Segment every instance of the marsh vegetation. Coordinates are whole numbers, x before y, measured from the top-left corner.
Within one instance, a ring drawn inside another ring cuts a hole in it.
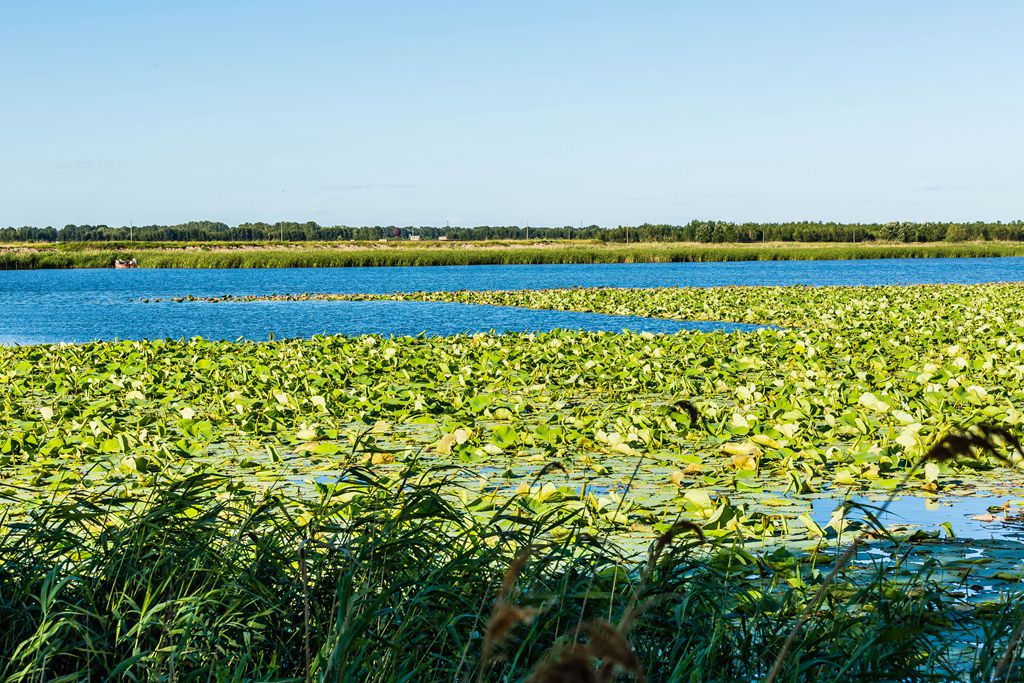
[[[0,246],[0,269],[110,268],[117,259],[136,259],[142,268],[261,268],[492,265],[531,264],[666,263],[699,262],[913,258],[1024,256],[1024,243],[1013,241],[814,243],[775,242],[723,243],[664,242],[624,243],[580,239],[552,241],[510,241],[434,242],[412,241],[390,242],[178,242],[104,242],[12,243]]]
[[[446,337],[322,337],[258,343],[179,340],[0,347],[0,458],[3,531],[0,540],[0,620],[18,626],[0,634],[4,678],[232,680],[542,680],[562,665],[598,681],[597,661],[611,674],[661,680],[1018,679],[1021,548],[1010,532],[987,538],[954,538],[940,526],[894,522],[880,511],[894,495],[941,503],[984,493],[1005,503],[996,525],[1011,531],[1020,495],[1014,439],[1024,418],[1024,286],[1004,284],[968,286],[566,290],[405,294],[394,297],[779,325],[743,333],[616,334],[577,332]],[[928,459],[950,434],[965,436],[955,453]],[[823,498],[832,500],[825,520],[813,511]]]

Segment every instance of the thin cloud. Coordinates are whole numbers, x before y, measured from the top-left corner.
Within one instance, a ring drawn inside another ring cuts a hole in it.
[[[649,194],[645,195],[631,195],[624,198],[624,201],[644,203],[660,203],[674,206],[691,205],[696,201],[692,199],[685,199],[677,198],[671,195],[659,194]]]
[[[902,198],[891,199],[865,198],[853,202],[852,204],[868,206],[921,206],[934,203],[918,200]]]
[[[59,165],[55,168],[59,170],[77,170],[93,168],[100,166],[98,162],[91,160],[82,160],[80,161],[72,162],[65,164]]]
[[[696,195],[702,199],[721,199],[745,201],[751,201],[759,199],[764,195],[761,192],[753,191],[747,192],[725,192],[703,193]]]
[[[945,184],[930,182],[922,182],[915,185],[915,190],[923,192],[950,191],[958,191],[972,189],[967,185]]]
[[[338,192],[368,190],[394,190],[411,189],[415,187],[413,184],[388,183],[385,184],[341,184],[327,185],[317,188],[319,191]]]

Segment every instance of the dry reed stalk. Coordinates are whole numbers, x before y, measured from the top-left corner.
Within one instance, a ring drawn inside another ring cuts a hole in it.
[[[311,682],[312,670],[311,638],[310,615],[311,609],[308,584],[308,577],[306,565],[306,552],[305,547],[308,539],[300,542],[298,549],[298,560],[303,601],[304,647],[304,679],[307,683]]]
[[[526,549],[518,553],[503,577],[501,586],[489,619],[483,643],[483,653],[480,666],[479,680],[483,680],[484,675],[497,650],[505,643],[514,627],[520,623],[529,623],[537,613],[536,609],[519,607],[508,599],[516,580],[524,568],[532,550]]]

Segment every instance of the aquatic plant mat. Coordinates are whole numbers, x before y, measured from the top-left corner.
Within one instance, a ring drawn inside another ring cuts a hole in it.
[[[783,328],[740,333],[618,334],[570,332],[430,338],[333,337],[267,342],[150,341],[0,348],[0,676],[5,680],[631,680],[1020,680],[1021,573],[1019,452],[1014,448],[1024,406],[1024,286],[1008,285],[854,288],[747,288],[414,294],[404,297],[779,325]]]

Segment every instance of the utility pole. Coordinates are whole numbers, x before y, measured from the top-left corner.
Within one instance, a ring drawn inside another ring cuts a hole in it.
[[[130,224],[130,242],[133,242],[133,221],[131,221]]]
[[[528,242],[529,238],[529,225],[527,221],[526,228],[526,239]]]

